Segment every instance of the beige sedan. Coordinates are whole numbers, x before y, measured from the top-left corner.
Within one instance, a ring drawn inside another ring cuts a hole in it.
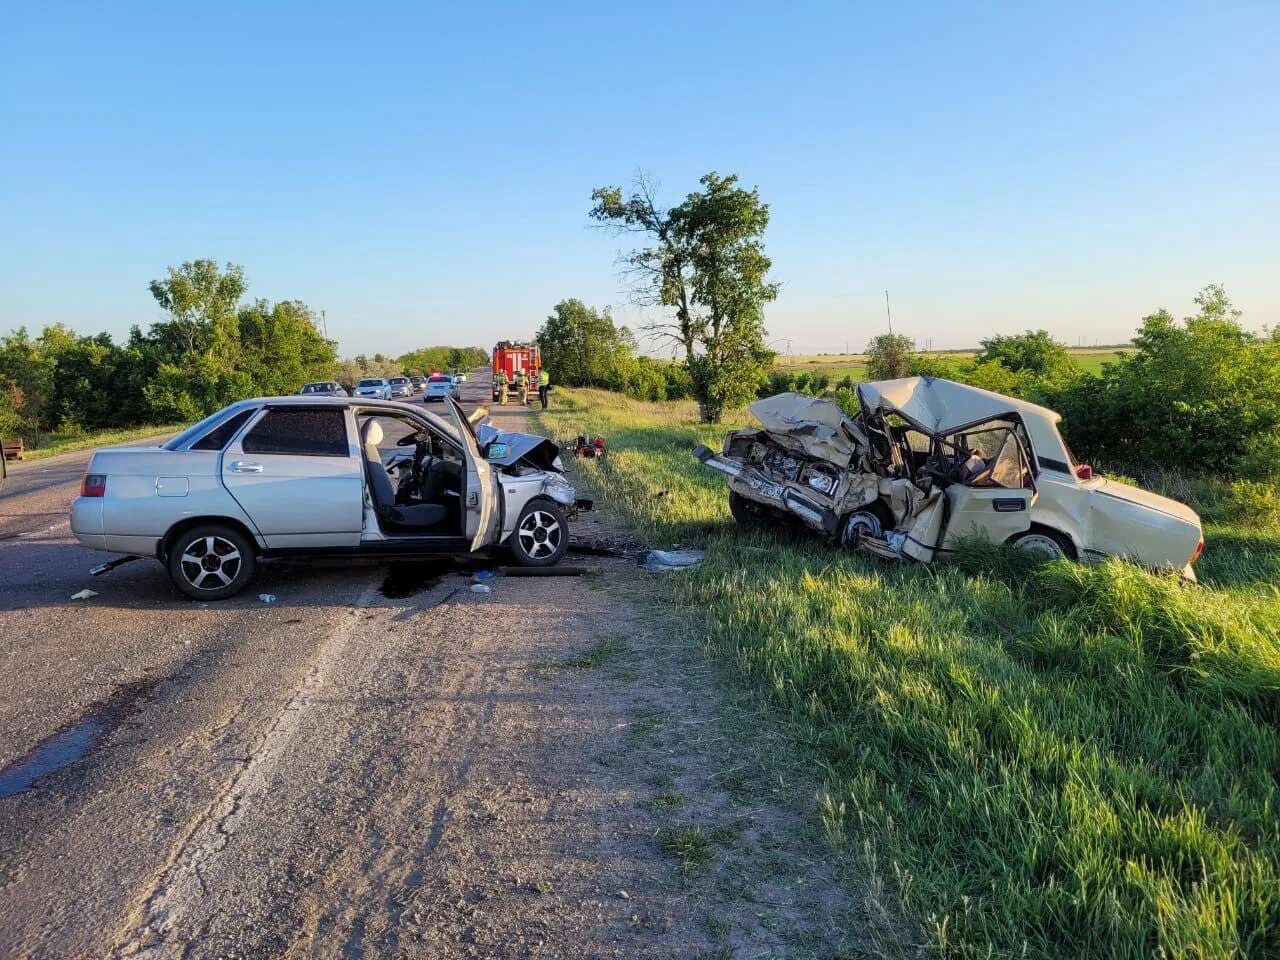
[[[1088,560],[1118,555],[1154,569],[1174,570],[1194,580],[1192,565],[1204,547],[1199,516],[1186,505],[1116,480],[1096,476],[1088,466],[1076,463],[1058,431],[1060,415],[1044,407],[946,380],[916,377],[862,384],[858,389],[861,412],[850,419],[832,402],[788,392],[759,401],[750,408],[763,427],[729,432],[720,455],[702,446],[694,453],[704,464],[729,475],[730,509],[740,522],[753,524],[775,519],[796,519],[837,543],[891,558],[930,562],[955,551],[965,538],[975,536],[1052,556]]]

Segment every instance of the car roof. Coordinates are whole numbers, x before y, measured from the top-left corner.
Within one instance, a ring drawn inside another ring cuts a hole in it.
[[[390,414],[402,414],[409,413],[423,418],[456,439],[457,431],[451,421],[417,405],[409,407],[405,402],[326,395],[296,395],[257,397],[239,401],[227,407],[228,411],[263,405],[335,407],[357,407],[368,410],[376,410]]]

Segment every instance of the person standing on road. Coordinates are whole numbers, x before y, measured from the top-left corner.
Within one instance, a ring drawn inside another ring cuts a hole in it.
[[[548,393],[550,380],[548,371],[545,368],[539,372],[538,383],[538,394],[542,409],[546,410],[548,406]]]
[[[506,405],[507,401],[508,383],[507,375],[505,369],[500,369],[497,376],[497,382],[500,405]]]
[[[516,380],[520,401],[522,405],[528,405],[528,376],[526,370],[522,369],[516,373]]]

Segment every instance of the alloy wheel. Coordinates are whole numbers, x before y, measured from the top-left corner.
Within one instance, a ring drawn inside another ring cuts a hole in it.
[[[185,579],[197,590],[214,590],[231,584],[241,570],[243,559],[236,545],[224,537],[213,535],[207,535],[193,540],[186,545],[180,559],[180,568]]]
[[[531,559],[537,559],[554,554],[559,548],[563,534],[563,529],[555,516],[547,512],[535,509],[528,514],[521,523],[517,532],[522,549]]]

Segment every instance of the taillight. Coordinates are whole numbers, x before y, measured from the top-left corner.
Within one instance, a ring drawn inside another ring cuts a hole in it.
[[[107,476],[100,474],[86,474],[82,482],[81,492],[81,496],[88,497],[104,497],[105,495]]]
[[[1199,559],[1203,552],[1205,545],[1204,541],[1202,538],[1196,546],[1190,559],[1189,563],[1194,564]]]

